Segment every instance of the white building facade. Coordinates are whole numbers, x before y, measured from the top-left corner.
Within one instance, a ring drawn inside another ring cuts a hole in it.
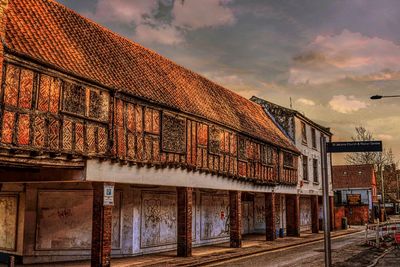
[[[293,109],[286,108],[262,99],[253,96],[251,100],[263,105],[264,109],[274,120],[278,126],[294,144],[301,153],[301,155],[298,159],[298,176],[297,193],[300,194],[300,231],[307,231],[312,229],[312,196],[317,197],[318,220],[321,225],[322,215],[322,200],[323,190],[322,183],[323,171],[322,162],[324,157],[321,144],[324,137],[327,143],[331,140],[332,134],[329,128],[324,127],[316,123],[299,112]],[[332,173],[332,163],[330,154],[326,154],[327,160],[327,173],[329,186],[330,206],[330,211],[332,218],[333,208]]]

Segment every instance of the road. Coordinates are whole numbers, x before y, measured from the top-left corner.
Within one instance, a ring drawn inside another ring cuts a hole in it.
[[[207,266],[235,266],[239,267],[272,266],[286,267],[299,266],[315,267],[324,266],[323,240],[316,242],[264,253],[256,255],[251,255],[241,258],[217,263]],[[382,251],[364,245],[364,232],[339,237],[332,239],[332,262],[334,267],[350,267],[367,266],[372,263],[375,258],[382,254]],[[398,264],[393,266],[400,266],[400,258]]]

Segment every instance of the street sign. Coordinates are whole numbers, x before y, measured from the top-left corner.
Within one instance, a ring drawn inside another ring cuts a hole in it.
[[[114,204],[114,185],[104,185],[104,192],[103,205],[106,206],[113,206]]]
[[[361,194],[348,194],[347,197],[347,201],[348,205],[360,205],[361,203]]]
[[[333,153],[354,152],[381,152],[382,150],[382,141],[355,141],[351,142],[329,142],[326,144],[327,152],[329,153]]]

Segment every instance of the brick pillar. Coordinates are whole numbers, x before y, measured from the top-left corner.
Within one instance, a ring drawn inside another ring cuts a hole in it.
[[[299,201],[300,199],[298,194],[294,195],[295,194],[289,194],[287,195],[286,196],[286,216],[287,226],[286,224],[287,232],[287,236],[291,236],[298,237],[300,236],[300,218],[299,205]]]
[[[316,196],[311,196],[311,208],[312,226],[312,233],[318,233],[319,231],[319,210],[318,195],[314,195]]]
[[[241,206],[241,192],[239,191],[230,191],[229,194],[229,204],[230,210],[229,214],[230,222],[230,247],[235,248],[240,248],[242,245],[242,238],[241,233],[242,227]]]
[[[192,213],[193,193],[193,189],[185,187],[177,187],[177,202],[178,210],[177,233],[177,257],[188,257],[192,256]]]
[[[275,205],[275,200],[276,198],[275,193],[265,193],[265,212],[266,232],[266,240],[269,241],[274,241],[276,238],[276,231],[275,220],[276,216]]]
[[[92,227],[92,234],[91,257],[91,267],[101,267],[110,266],[111,256],[111,243],[112,221],[112,214],[113,206],[103,206],[104,190],[104,184],[113,185],[113,183],[93,183],[93,204]]]
[[[330,213],[329,217],[330,223],[330,230],[333,231],[334,229],[334,198],[335,197],[331,196],[329,198],[329,209]]]

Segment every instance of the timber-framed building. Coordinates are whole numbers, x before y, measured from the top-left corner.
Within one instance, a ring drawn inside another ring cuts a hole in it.
[[[179,256],[190,256],[192,247],[230,241],[231,247],[240,247],[243,233],[264,232],[267,240],[275,240],[277,228],[291,237],[300,235],[297,159],[300,152],[257,103],[252,102],[161,56],[94,23],[52,0],[0,0],[0,64],[2,69],[0,99],[0,252],[20,257],[23,263],[48,262],[92,258],[93,266],[109,266],[111,256],[122,257],[175,249]],[[106,196],[105,189],[115,189],[113,194]]]

